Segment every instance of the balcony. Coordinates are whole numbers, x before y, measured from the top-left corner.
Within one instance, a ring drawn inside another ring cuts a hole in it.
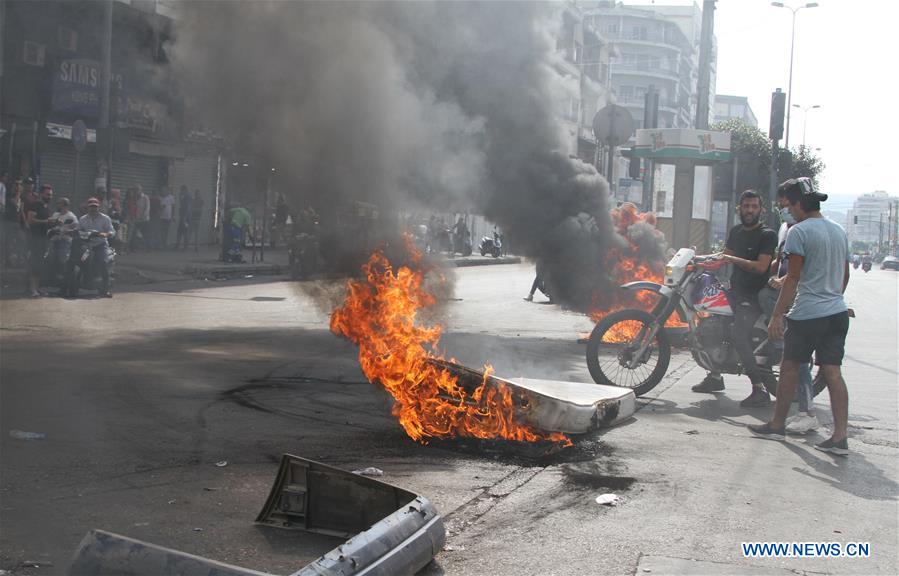
[[[680,79],[680,75],[677,71],[666,67],[652,67],[646,64],[640,63],[613,63],[610,70],[614,74],[623,74],[639,76],[651,76],[677,83]]]

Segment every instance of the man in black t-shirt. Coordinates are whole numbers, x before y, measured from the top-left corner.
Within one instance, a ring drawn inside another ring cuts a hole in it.
[[[44,268],[44,257],[47,246],[47,232],[53,224],[50,220],[51,212],[51,205],[53,198],[53,189],[48,183],[41,186],[41,196],[35,201],[29,202],[24,209],[25,221],[29,231],[28,245],[29,249],[29,283],[28,290],[32,298],[41,296],[39,291],[40,281]]]
[[[752,393],[739,404],[744,407],[766,406],[771,403],[770,397],[764,387],[763,376],[758,369],[750,340],[751,330],[762,312],[759,304],[758,295],[767,282],[770,265],[777,247],[777,233],[760,223],[763,210],[759,194],[751,189],[741,193],[739,208],[741,223],[729,231],[723,258],[733,265],[729,296],[734,313],[733,344],[740,358],[743,370],[750,378],[753,388]],[[697,392],[709,392],[724,390],[723,379],[710,375],[700,384],[692,388]]]

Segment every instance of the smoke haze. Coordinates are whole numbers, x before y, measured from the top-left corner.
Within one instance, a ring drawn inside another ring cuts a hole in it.
[[[533,2],[184,2],[178,37],[170,51],[192,111],[207,125],[226,133],[239,149],[268,159],[299,188],[292,202],[312,203],[324,218],[342,202],[359,200],[375,204],[385,211],[465,210],[480,213],[500,225],[517,254],[545,260],[555,300],[583,311],[596,304],[596,294],[615,290],[603,263],[609,249],[627,242],[613,227],[608,211],[608,185],[592,166],[567,156],[556,105],[577,89],[554,68],[559,55],[554,34],[561,21],[558,4]]]

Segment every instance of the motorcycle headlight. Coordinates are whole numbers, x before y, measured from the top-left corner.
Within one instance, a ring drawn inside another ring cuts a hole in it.
[[[666,266],[665,269],[665,275],[667,276],[671,276],[673,273],[673,268],[670,266]]]

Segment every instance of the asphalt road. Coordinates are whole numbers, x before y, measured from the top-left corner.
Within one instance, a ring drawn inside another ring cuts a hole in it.
[[[683,353],[675,357],[670,374],[630,422],[597,436],[578,440],[575,450],[543,461],[467,443],[416,444],[407,438],[390,414],[390,397],[362,377],[353,346],[331,335],[323,305],[334,286],[282,283],[167,283],[117,295],[113,300],[0,300],[0,569],[17,574],[61,574],[88,528],[101,528],[241,566],[278,573],[289,573],[340,542],[335,538],[288,533],[252,525],[274,479],[280,454],[287,452],[349,469],[372,466],[385,470],[385,480],[426,495],[447,519],[448,545],[425,574],[841,573],[896,574],[899,464],[897,434],[897,309],[899,273],[876,271],[853,274],[847,297],[858,313],[850,331],[845,372],[850,391],[850,458],[839,460],[811,449],[821,435],[778,443],[751,438],[743,425],[764,419],[769,411],[739,409],[749,383],[731,376],[722,395],[696,395],[688,388],[704,376]],[[431,315],[446,324],[445,353],[471,365],[493,364],[498,374],[589,381],[578,334],[592,328],[588,320],[550,305],[522,301],[532,278],[530,265],[509,265],[458,269],[454,299]],[[739,544],[745,541],[871,542],[869,559],[744,558]],[[620,506],[598,506],[593,498],[607,491],[620,495]],[[45,434],[38,441],[12,438],[12,429]],[[818,398],[819,414],[830,420],[825,392]]]

